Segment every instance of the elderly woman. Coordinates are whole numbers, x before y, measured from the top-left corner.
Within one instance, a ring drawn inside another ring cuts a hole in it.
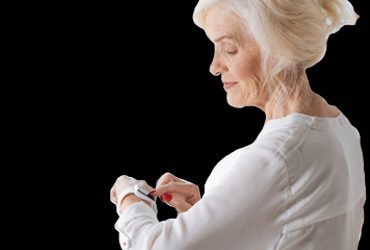
[[[177,218],[158,222],[155,202],[136,194],[133,185],[145,183],[126,176],[119,177],[111,191],[111,199],[116,205],[120,217],[116,224],[122,249],[189,250],[257,250],[278,249],[357,250],[363,223],[363,207],[366,199],[363,160],[359,133],[337,107],[330,105],[310,88],[305,70],[320,61],[325,53],[328,36],[347,24],[355,24],[357,17],[350,3],[346,0],[200,0],[194,11],[194,20],[205,32],[214,45],[214,56],[210,69],[213,75],[220,76],[230,106],[238,108],[255,105],[266,113],[266,122],[258,137],[252,144],[234,151],[217,164],[205,184],[205,194],[201,197],[197,186],[167,173],[160,178],[155,189],[150,193],[178,210]]]

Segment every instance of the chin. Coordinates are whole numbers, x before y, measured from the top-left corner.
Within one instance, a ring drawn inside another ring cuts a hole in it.
[[[233,98],[229,98],[229,96],[227,96],[227,102],[230,106],[236,108],[240,108],[238,109],[245,107],[246,105],[240,100],[235,99]]]

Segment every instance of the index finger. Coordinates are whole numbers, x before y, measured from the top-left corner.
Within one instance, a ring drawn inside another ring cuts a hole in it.
[[[184,183],[174,182],[170,182],[170,183],[162,185],[156,188],[151,194],[157,196],[161,196],[166,193],[172,193],[187,194],[187,190],[186,188],[188,184]]]
[[[159,186],[167,184],[172,181],[173,182],[175,182],[179,180],[179,178],[178,178],[172,174],[168,172],[164,174],[158,179],[158,181],[156,183],[156,187],[160,187]]]

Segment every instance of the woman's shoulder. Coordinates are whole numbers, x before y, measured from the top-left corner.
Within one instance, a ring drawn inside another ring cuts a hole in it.
[[[327,125],[327,121],[322,121],[319,122],[317,118],[297,113],[292,114],[283,118],[267,122],[255,141],[251,146],[258,148],[263,148],[266,150],[270,150],[284,158],[288,155],[292,153],[303,143],[308,139],[312,131],[320,131],[319,124],[321,122],[323,123],[324,127]]]
[[[245,147],[238,149],[228,156],[228,161],[236,168],[242,168],[246,167],[251,168],[256,168],[260,170],[264,168],[264,167],[268,168],[273,167],[273,168],[285,166],[285,160],[277,149],[274,145],[267,142],[259,141],[255,141],[255,142]]]
[[[300,133],[301,128],[291,124],[287,124],[282,126],[281,127],[270,132],[262,131],[261,133],[254,142],[246,146],[237,149],[227,155],[220,161],[218,165],[232,165],[236,166],[251,165],[250,163],[252,162],[259,163],[256,165],[266,165],[276,163],[281,163],[285,161],[284,157],[284,153],[281,151],[286,151],[287,144],[293,144],[292,139],[295,138],[299,138],[294,134]]]

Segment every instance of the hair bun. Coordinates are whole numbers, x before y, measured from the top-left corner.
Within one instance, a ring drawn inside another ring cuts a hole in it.
[[[347,0],[320,0],[322,8],[324,12],[327,17],[328,33],[331,34],[337,32],[342,26],[347,25],[355,25],[356,21],[359,17],[354,10],[352,4]]]

